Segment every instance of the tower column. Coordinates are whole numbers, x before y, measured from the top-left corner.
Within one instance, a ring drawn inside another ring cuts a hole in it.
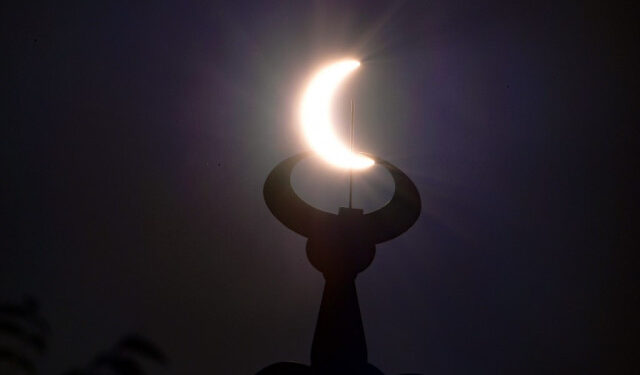
[[[342,279],[326,279],[311,351],[311,366],[330,367],[334,364],[359,366],[367,363],[367,349],[356,289],[355,276]]]

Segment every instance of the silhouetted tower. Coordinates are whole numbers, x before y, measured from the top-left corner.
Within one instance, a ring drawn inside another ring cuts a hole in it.
[[[377,211],[366,214],[361,209],[340,207],[338,215],[319,210],[304,202],[293,190],[290,179],[293,168],[301,160],[308,157],[311,153],[301,153],[285,160],[275,167],[266,179],[263,192],[266,203],[273,215],[291,230],[308,238],[306,248],[308,260],[325,277],[325,285],[311,350],[311,366],[291,363],[277,363],[260,371],[258,375],[275,374],[383,374],[368,362],[366,344],[355,284],[355,277],[370,265],[374,258],[376,244],[393,239],[409,229],[420,215],[421,201],[417,189],[411,180],[400,170],[386,161],[374,158],[377,164],[385,168],[392,176],[395,186],[395,191],[391,201]]]

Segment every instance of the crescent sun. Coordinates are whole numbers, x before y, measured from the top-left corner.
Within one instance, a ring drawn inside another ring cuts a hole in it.
[[[338,139],[330,119],[330,113],[332,98],[339,85],[349,74],[360,66],[360,62],[356,60],[342,60],[323,68],[313,76],[304,93],[301,106],[300,117],[305,136],[314,151],[329,163],[340,168],[353,169],[364,169],[374,165],[374,160],[364,155],[352,152],[347,146]]]

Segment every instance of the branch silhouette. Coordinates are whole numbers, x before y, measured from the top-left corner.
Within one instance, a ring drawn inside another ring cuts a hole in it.
[[[37,370],[35,360],[44,354],[47,348],[46,339],[50,332],[50,328],[47,322],[39,313],[39,306],[33,297],[25,296],[20,303],[6,303],[0,304],[0,337],[3,341],[0,345],[0,364],[5,371],[11,371],[19,373],[36,374]]]
[[[121,375],[144,375],[146,372],[140,360],[145,359],[160,365],[167,365],[168,359],[162,350],[148,339],[138,334],[128,334],[118,341],[115,345],[105,352],[99,354],[84,368],[76,368],[63,373],[63,375],[83,375],[98,374],[103,373],[105,369],[110,373]]]

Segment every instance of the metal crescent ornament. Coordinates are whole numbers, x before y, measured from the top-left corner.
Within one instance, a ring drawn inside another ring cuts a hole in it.
[[[323,211],[313,207],[300,198],[295,192],[291,184],[291,174],[295,166],[303,159],[311,156],[313,152],[303,152],[285,159],[272,170],[265,181],[263,192],[265,201],[272,214],[289,229],[305,237],[310,238],[323,235],[340,224],[339,215]],[[391,174],[395,186],[394,193],[390,201],[379,209],[362,216],[362,226],[371,236],[370,240],[375,244],[391,240],[408,230],[417,220],[421,211],[421,198],[415,185],[406,174],[389,162],[376,157],[370,156],[378,164],[383,167]]]

